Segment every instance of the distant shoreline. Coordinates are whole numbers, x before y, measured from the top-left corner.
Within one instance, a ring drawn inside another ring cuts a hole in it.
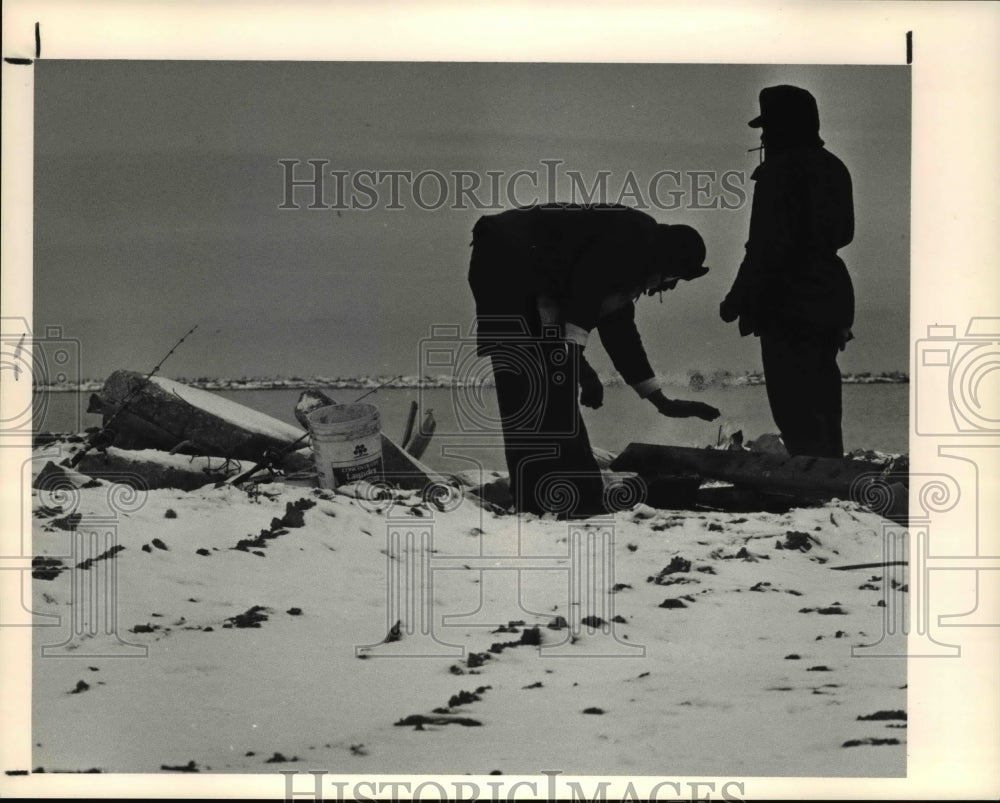
[[[320,377],[305,378],[296,376],[289,378],[275,377],[211,378],[205,377],[191,378],[177,377],[172,379],[194,388],[215,391],[302,390],[311,388],[330,389],[429,389],[467,387],[476,384],[445,376],[408,377],[404,376]],[[765,384],[762,372],[735,374],[725,371],[708,372],[691,371],[684,375],[659,377],[669,387],[682,387],[698,390],[713,388],[752,386]],[[908,384],[909,376],[904,372],[893,371],[876,373],[867,372],[842,374],[844,384]],[[33,384],[33,392],[99,392],[105,381],[88,379],[76,382]],[[603,385],[611,387],[625,384],[619,376],[602,377]],[[492,381],[484,380],[481,385],[492,386]]]

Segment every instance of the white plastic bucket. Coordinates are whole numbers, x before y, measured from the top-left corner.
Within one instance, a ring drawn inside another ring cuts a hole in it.
[[[370,404],[357,403],[320,407],[307,415],[312,439],[312,444],[321,487],[332,489],[340,485],[380,476],[382,471],[381,434],[379,413],[377,408]]]

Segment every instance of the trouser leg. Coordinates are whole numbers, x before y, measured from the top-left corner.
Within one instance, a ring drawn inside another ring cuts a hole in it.
[[[836,360],[838,350],[835,337],[824,333],[802,337],[780,333],[761,334],[761,346],[767,394],[773,416],[789,454],[834,457],[843,457],[841,379]]]
[[[497,347],[492,357],[498,402],[504,434],[505,452],[510,478],[512,496],[520,511],[588,514],[603,511],[603,483],[577,403],[576,373],[558,353],[565,355],[565,347],[561,342],[538,339],[529,345],[506,345]]]
[[[591,513],[603,511],[603,479],[595,461],[578,404],[577,366],[567,364],[571,354],[559,338],[542,337],[542,328],[535,302],[518,285],[518,267],[529,256],[492,235],[489,225],[477,228],[470,264],[469,283],[476,302],[479,347],[491,357],[512,495],[519,510],[536,512]]]

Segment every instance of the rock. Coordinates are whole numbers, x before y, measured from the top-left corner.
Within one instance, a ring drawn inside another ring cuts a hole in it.
[[[750,451],[755,453],[762,454],[783,455],[787,457],[788,453],[779,434],[773,433],[766,433],[751,441],[748,444]]]

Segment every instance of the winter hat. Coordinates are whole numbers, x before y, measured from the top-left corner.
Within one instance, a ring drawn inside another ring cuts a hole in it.
[[[779,85],[765,88],[759,94],[760,114],[748,123],[749,127],[757,128],[766,127],[770,129],[797,130],[819,132],[820,124],[816,100],[809,91],[792,85]]]
[[[657,242],[658,250],[665,255],[668,264],[666,271],[675,278],[689,280],[705,275],[710,268],[703,266],[707,253],[703,238],[693,227],[683,224],[660,224],[657,228]]]

